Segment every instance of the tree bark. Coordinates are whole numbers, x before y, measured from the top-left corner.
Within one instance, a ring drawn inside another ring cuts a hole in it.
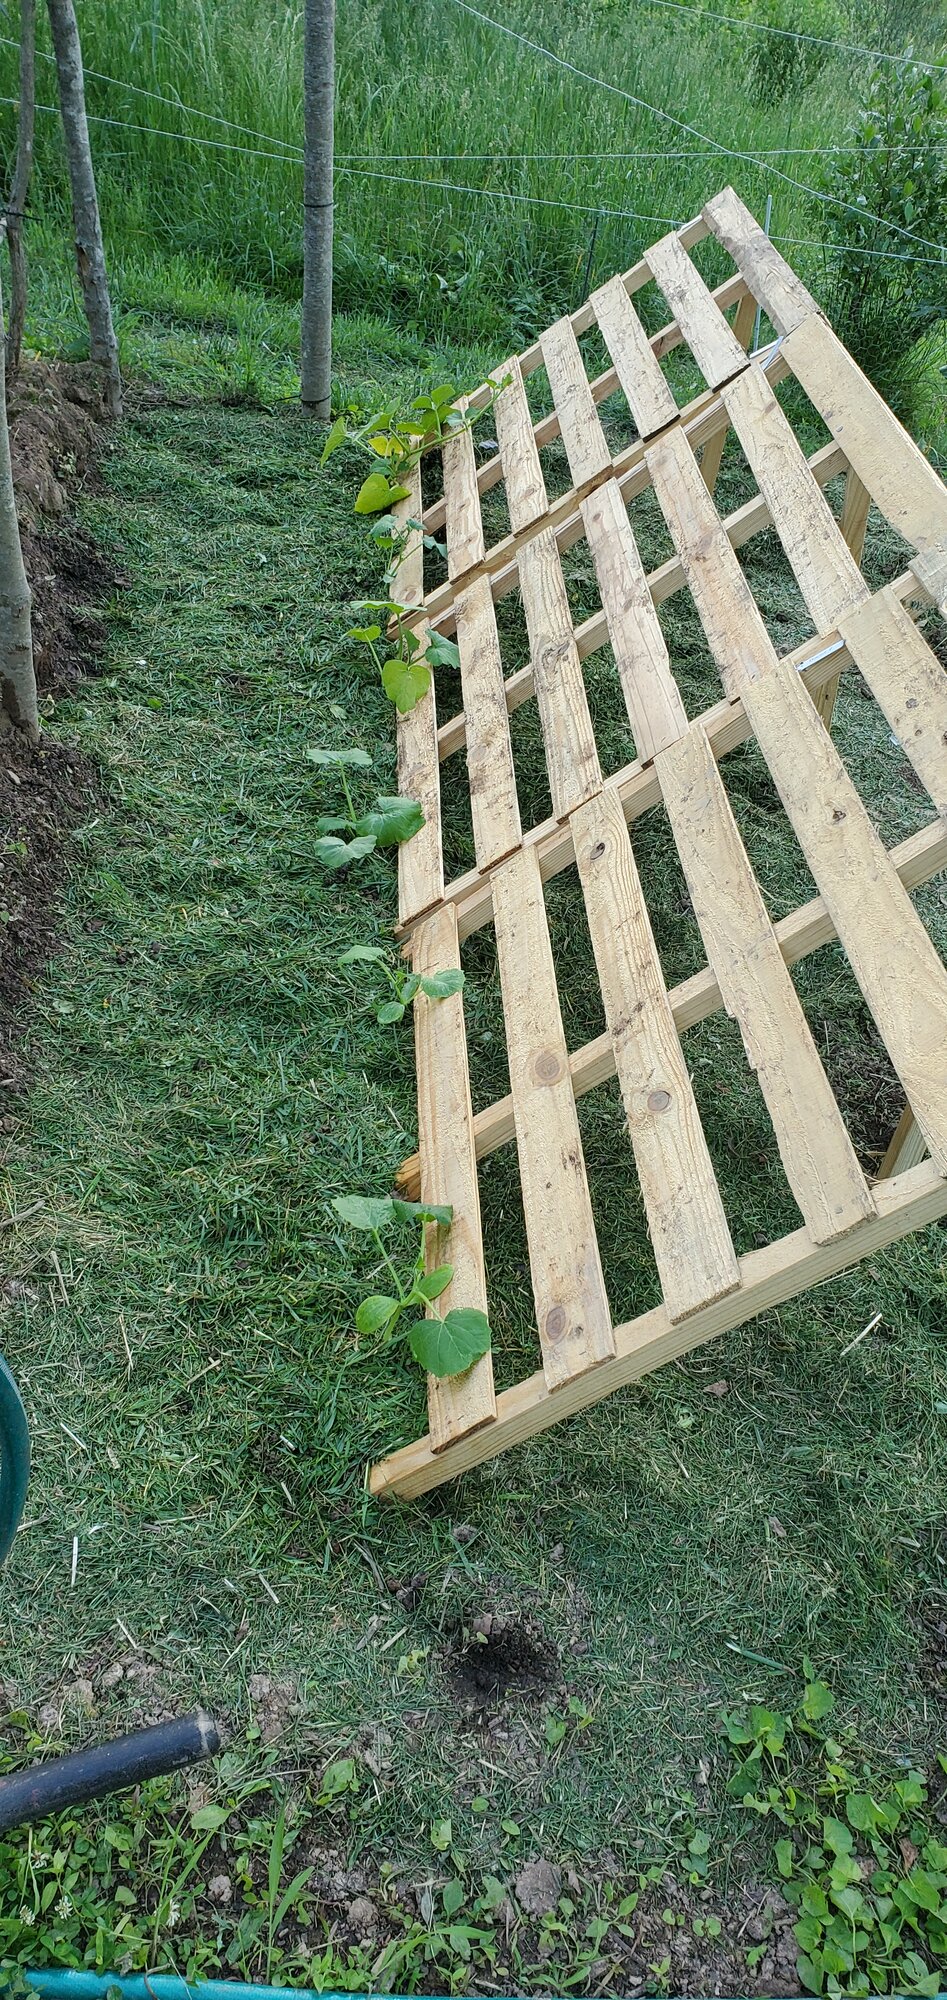
[[[7,235],[11,272],[11,299],[6,354],[7,374],[14,379],[19,369],[24,329],[27,297],[27,272],[23,233],[23,224],[33,163],[35,113],[35,0],[21,0],[20,18],[19,97],[16,161],[7,214]]]
[[[334,0],[306,0],[304,54],[304,262],[301,358],[301,401],[316,418],[329,418],[331,405],[332,255],[333,236]]]
[[[106,369],[107,406],[114,417],[121,416],[122,392],[117,341],[113,324],[102,235],[85,106],[82,56],[73,0],[47,0],[58,74],[60,101],[71,186],[77,265],[90,333],[90,357]]]
[[[5,344],[0,337],[0,737],[15,728],[23,730],[31,741],[39,738],[39,718],[32,648],[31,621],[31,594],[25,570],[15,504],[9,434],[6,411]],[[2,298],[0,294],[0,329],[2,325]]]

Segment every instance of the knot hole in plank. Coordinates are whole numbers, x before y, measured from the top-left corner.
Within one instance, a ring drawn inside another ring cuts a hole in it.
[[[557,1083],[564,1073],[564,1067],[560,1058],[553,1050],[548,1049],[540,1052],[536,1059],[534,1066],[534,1074],[539,1082],[545,1084]]]
[[[658,1114],[668,1109],[671,1103],[671,1095],[666,1089],[656,1089],[649,1094],[647,1100],[647,1107],[650,1112]]]

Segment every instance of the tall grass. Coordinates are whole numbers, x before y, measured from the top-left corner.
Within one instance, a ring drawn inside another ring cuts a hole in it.
[[[813,238],[813,205],[765,168],[727,160],[620,97],[577,78],[471,18],[448,0],[348,0],[338,11],[337,301],[343,309],[384,310],[435,335],[520,340],[578,299],[586,279],[627,265],[668,225],[683,221],[729,177],[758,212],[772,193],[776,233]],[[83,0],[80,13],[87,69],[157,93],[167,104],[89,75],[88,100],[94,117],[163,128],[160,135],[99,121],[92,125],[106,229],[114,259],[134,258],[145,246],[215,264],[232,276],[296,297],[300,280],[301,165],[297,154],[301,133],[301,7],[281,0],[128,0]],[[586,69],[744,153],[791,146],[817,150],[774,163],[806,182],[817,171],[819,149],[838,141],[853,99],[850,59],[834,55],[800,94],[763,106],[751,92],[751,34],[624,0],[575,0],[554,10],[521,0],[512,23]],[[65,200],[57,122],[41,113],[35,203],[47,209]],[[15,95],[15,51],[3,48],[0,92]],[[54,103],[53,68],[40,58],[40,101]],[[10,147],[14,112],[3,107],[3,136]],[[454,192],[448,181],[489,193]],[[196,113],[232,120],[232,130]],[[814,253],[790,252],[805,266]],[[2,18],[15,35],[13,9]]]

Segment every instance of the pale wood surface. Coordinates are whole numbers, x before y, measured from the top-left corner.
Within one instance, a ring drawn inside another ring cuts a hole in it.
[[[646,439],[678,418],[678,407],[654,353],[650,340],[632,304],[621,278],[616,277],[593,293],[590,303],[614,364],[618,381],[627,400],[640,435]]]
[[[919,580],[943,613],[947,617],[947,547],[931,549],[918,554],[912,560],[912,569]]]
[[[744,689],[744,701],[764,757],[847,956],[934,1159],[941,1171],[947,1171],[947,974],[831,741],[793,667],[781,660]]]
[[[399,923],[407,926],[444,895],[444,876],[440,800],[439,745],[434,679],[429,691],[409,714],[396,716],[396,746],[399,795],[416,799],[424,814],[424,825],[412,838],[398,847]],[[424,594],[422,533],[410,531],[398,573],[399,602],[408,605],[420,604]],[[410,493],[391,510],[400,521],[420,518],[420,467],[414,466],[409,479]],[[427,628],[422,629],[422,643],[427,641]]]
[[[947,814],[947,675],[899,599],[886,589],[841,621],[839,628],[851,654],[916,773],[939,811]]]
[[[594,563],[605,616],[638,756],[645,761],[687,729],[687,716],[670,668],[667,648],[650,593],[647,579],[617,482],[611,479],[582,501],[583,522]]]
[[[372,1492],[410,1499],[592,1405],[697,1346],[819,1284],[908,1233],[920,1229],[947,1213],[947,1183],[929,1160],[876,1186],[876,1214],[849,1234],[826,1245],[815,1245],[805,1228],[741,1259],[741,1286],[683,1321],[672,1323],[662,1305],[615,1329],[615,1357],[550,1395],[541,1374],[532,1376],[498,1395],[496,1426],[462,1441],[446,1458],[433,1454],[426,1439],[403,1448],[372,1468],[369,1483]]]
[[[520,581],[554,814],[561,819],[601,787],[602,778],[583,676],[574,637],[567,592],[554,536],[547,530],[521,550]]]
[[[647,260],[655,279],[677,318],[688,344],[709,387],[715,390],[747,365],[747,356],[676,234],[670,234],[647,251]]]
[[[850,468],[846,475],[840,527],[842,536],[856,563],[860,565],[872,498],[856,473]],[[840,683],[840,676],[835,676],[820,689],[814,698],[817,711],[826,728],[830,730]]]
[[[674,1020],[623,813],[615,794],[602,794],[573,815],[576,858],[619,1082],[655,1259],[669,1318],[677,1320],[736,1287],[740,1272]]]
[[[668,432],[649,449],[647,458],[655,489],[727,694],[733,699],[746,683],[776,659],[772,642],[688,442],[680,430]]]
[[[449,1263],[454,1267],[450,1284],[430,1309],[430,1316],[443,1317],[451,1308],[466,1307],[488,1312],[462,991],[436,1002],[419,993],[414,1002],[420,1161],[420,1198],[426,1202],[452,1205],[454,1218],[449,1230],[433,1227],[427,1231],[426,1260],[428,1271]],[[477,1427],[493,1420],[496,1411],[491,1354],[485,1354],[462,1377],[428,1378],[428,1407],[431,1447],[437,1452]],[[460,966],[456,918],[450,907],[443,905],[420,922],[414,940],[413,969],[423,976]]]
[[[722,391],[724,403],[770,511],[772,520],[817,630],[824,633],[836,626],[845,613],[868,598],[868,587],[815,479],[794,433],[762,371],[754,364]]]
[[[479,869],[489,868],[520,843],[521,827],[496,618],[488,578],[480,576],[457,598],[457,631],[466,727],[466,754],[476,859]]]
[[[578,488],[611,468],[611,455],[597,412],[574,331],[568,319],[561,319],[541,338],[542,353],[560,422],[561,434],[573,481]]]
[[[510,376],[509,385],[500,392],[495,402],[493,416],[496,428],[511,527],[514,533],[524,530],[547,511],[548,500],[537,444],[518,359],[514,357],[497,372],[500,380]]]
[[[687,736],[657,759],[657,771],[697,921],[727,1012],[736,1020],[770,1115],[786,1175],[814,1242],[826,1242],[846,1233],[873,1212],[872,1201],[800,1004],[748,858],[704,730],[696,723]]]
[[[710,229],[731,255],[778,334],[786,335],[819,309],[815,300],[780,254],[731,186],[705,204],[703,215]]]
[[[721,425],[719,431],[707,441],[700,456],[700,468],[702,477],[709,492],[713,493],[727,441],[728,426]],[[742,350],[747,351],[754,332],[756,313],[756,300],[748,293],[740,300],[733,322],[734,335]]]
[[[947,823],[938,818],[890,851],[890,860],[906,890],[916,889],[947,867]],[[783,961],[790,966],[836,938],[835,927],[822,897],[818,896],[772,926]],[[668,996],[677,1031],[682,1034],[725,1004],[715,972],[708,966],[671,989]],[[578,1098],[615,1075],[615,1055],[610,1035],[606,1031],[569,1055],[574,1094]],[[508,1095],[475,1114],[474,1127],[477,1158],[483,1158],[514,1137],[512,1101]],[[398,1184],[415,1199],[418,1191],[418,1155],[407,1158],[398,1173]]]
[[[927,1150],[924,1138],[909,1106],[906,1105],[887,1149],[878,1172],[877,1179],[882,1180],[912,1168],[925,1158]]]
[[[537,1321],[546,1381],[553,1388],[607,1358],[615,1348],[587,1181],[538,865],[534,854],[522,850],[499,868],[494,877],[495,925],[522,1195]]]
[[[947,541],[947,488],[825,321],[813,316],[788,336],[781,352],[884,516],[916,550],[931,550]]]
[[[442,452],[449,578],[452,582],[462,577],[485,557],[485,544],[477,477],[475,449],[471,430],[465,429],[456,433],[445,442]]]

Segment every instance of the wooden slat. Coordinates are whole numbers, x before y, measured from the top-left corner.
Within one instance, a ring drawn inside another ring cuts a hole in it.
[[[520,843],[521,828],[496,618],[488,579],[481,575],[457,598],[457,631],[466,728],[466,752],[476,858],[479,869],[490,868]]]
[[[554,535],[546,530],[523,548],[520,565],[520,583],[545,749],[553,811],[561,819],[601,787],[602,778],[581,667],[573,633],[569,603]]]
[[[816,302],[797,276],[775,248],[732,187],[727,187],[704,206],[703,215],[715,237],[724,245],[745,278],[755,299],[760,303],[778,334],[786,335],[818,309]]]
[[[408,841],[398,845],[399,924],[407,925],[441,898],[444,892],[443,852],[440,808],[439,750],[435,691],[433,680],[430,690],[409,714],[398,714],[395,729],[399,795],[415,799],[424,811],[424,826]],[[399,569],[396,588],[401,594],[399,602],[408,605],[420,604],[424,595],[422,533],[410,530]],[[399,521],[420,518],[420,468],[415,465],[410,476],[410,493],[392,509]],[[427,627],[421,630],[422,644],[427,642]]]
[[[678,407],[659,365],[650,342],[619,276],[592,293],[590,301],[639,433],[645,439],[678,419]]]
[[[930,940],[795,669],[783,659],[744,688],[744,702],[763,754],[851,966],[939,1170],[947,1173],[947,974]]]
[[[912,562],[912,570],[943,614],[947,618],[947,548],[934,548],[917,555]]]
[[[449,1456],[433,1456],[426,1438],[400,1450],[372,1468],[369,1482],[372,1493],[410,1499],[532,1437],[708,1341],[828,1279],[907,1234],[925,1227],[947,1213],[947,1182],[928,1161],[877,1185],[875,1215],[854,1231],[830,1244],[816,1245],[805,1228],[741,1258],[741,1286],[682,1322],[672,1323],[663,1304],[616,1328],[615,1358],[550,1395],[540,1373],[499,1394],[496,1427],[464,1439]]]
[[[762,672],[776,657],[772,642],[688,442],[679,429],[668,432],[649,449],[647,461],[655,489],[728,696],[736,699],[746,682]]]
[[[926,1157],[926,1144],[909,1106],[906,1106],[879,1167],[877,1179],[881,1181],[916,1166]]]
[[[455,433],[445,443],[442,451],[449,580],[455,581],[484,559],[485,547],[473,436],[468,428]]]
[[[609,479],[582,502],[583,523],[593,559],[610,638],[638,756],[646,761],[688,727],[686,712],[670,668],[667,649],[648,586],[648,582],[617,482]]]
[[[849,469],[845,477],[844,494],[840,525],[841,534],[855,561],[860,567],[864,542],[871,505],[871,497],[855,472]],[[826,728],[831,729],[841,676],[836,675],[821,688],[814,697],[817,711]]]
[[[700,464],[701,475],[709,492],[713,494],[729,433],[729,427],[721,426],[718,432],[708,440],[701,453]],[[751,294],[747,293],[740,301],[732,323],[734,335],[740,346],[745,352],[749,349],[755,326],[756,304]]]
[[[675,314],[688,344],[709,387],[715,390],[747,365],[747,357],[700,275],[675,234],[670,234],[647,251],[647,260],[655,279]]]
[[[891,851],[891,859],[905,888],[914,890],[947,867],[947,824],[939,818]],[[822,897],[817,897],[774,925],[777,944],[787,965],[793,964],[835,939],[835,929]],[[683,1033],[724,1005],[716,975],[708,966],[670,991],[669,998],[678,1033]],[[615,1075],[614,1048],[607,1031],[569,1055],[574,1093],[577,1099]],[[484,1158],[514,1137],[512,1102],[508,1096],[489,1105],[475,1115],[474,1127],[477,1158]],[[412,1155],[399,1168],[398,1183],[409,1196],[416,1199],[419,1187],[417,1155]]]
[[[930,550],[947,541],[947,488],[825,321],[813,316],[792,333],[783,344],[782,354],[885,517],[916,550]]]
[[[451,1204],[454,1216],[449,1231],[431,1227],[425,1249],[428,1271],[450,1262],[454,1277],[430,1311],[441,1318],[451,1308],[465,1307],[488,1311],[462,992],[436,1002],[419,993],[414,1003],[418,1104],[421,1199],[432,1204]],[[431,1447],[436,1452],[495,1417],[496,1409],[491,1355],[487,1352],[462,1377],[428,1378],[428,1405]],[[444,905],[423,920],[414,935],[413,970],[427,976],[461,965],[456,915]]]
[[[839,630],[898,741],[939,811],[947,813],[947,675],[901,602],[885,589],[839,622]]]
[[[553,1388],[614,1353],[612,1326],[600,1260],[573,1093],[538,864],[535,855],[523,849],[499,868],[493,878],[496,934],[522,1195],[537,1320],[546,1383]]]
[[[727,1012],[738,1022],[746,1051],[771,1117],[784,1170],[814,1242],[827,1242],[846,1233],[873,1213],[873,1203],[816,1048],[738,830],[706,733],[696,723],[685,737],[658,758],[656,768],[697,921]]]
[[[755,364],[722,391],[722,397],[747,458],[768,505],[774,525],[817,629],[824,633],[836,627],[844,614],[868,598],[868,587],[811,472],[803,452],[764,374]]]
[[[510,378],[508,385],[497,397],[493,414],[496,428],[511,527],[514,533],[524,530],[544,514],[548,506],[548,499],[532,422],[518,359],[514,357],[497,372],[498,379]]]
[[[669,1000],[623,813],[615,795],[603,793],[572,816],[576,855],[608,1027],[653,1248],[669,1318],[676,1321],[738,1286],[739,1269]]]
[[[610,469],[611,456],[594,402],[575,334],[569,319],[560,319],[541,338],[542,353],[560,422],[561,434],[574,484],[579,487]]]

